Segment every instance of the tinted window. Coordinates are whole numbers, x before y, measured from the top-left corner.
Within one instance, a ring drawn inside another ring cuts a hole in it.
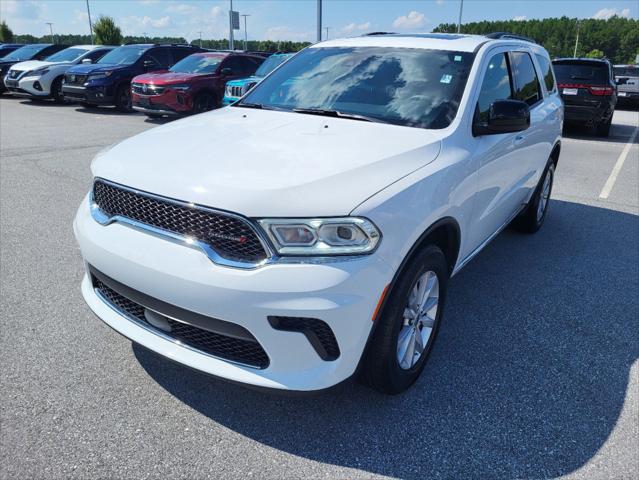
[[[3,60],[10,60],[14,61],[27,60],[31,59],[32,57],[47,47],[47,45],[29,45],[25,46],[13,51],[3,58]]]
[[[542,99],[539,82],[530,54],[523,52],[511,52],[511,56],[512,62],[511,67],[513,74],[515,88],[514,97],[517,100],[523,101],[532,106]]]
[[[46,61],[55,62],[71,62],[75,60],[86,53],[87,51],[86,49],[74,48],[67,48],[46,58]]]
[[[173,59],[171,64],[174,64],[180,61],[186,57],[196,52],[195,51],[194,49],[182,48],[173,48],[171,51]]]
[[[555,82],[550,61],[545,56],[541,55],[536,55],[537,60],[540,66],[545,85],[548,92],[552,92],[555,91]]]
[[[97,62],[102,57],[109,52],[109,50],[103,49],[99,49],[93,51],[88,54],[85,58],[91,59],[93,63]]]
[[[570,61],[566,62],[552,62],[558,83],[577,83],[599,85],[608,83],[608,67],[606,63],[600,62],[587,62]]]
[[[155,66],[159,68],[167,68],[172,64],[172,59],[168,48],[155,48],[148,51],[144,57],[144,61],[150,60],[155,64],[151,68]]]
[[[639,77],[639,67],[633,66],[629,66],[625,67],[615,67],[613,68],[615,76],[635,77]]]
[[[273,55],[265,60],[260,66],[255,73],[255,76],[264,77],[278,66],[283,62],[288,59],[292,55]]]
[[[492,103],[497,100],[504,100],[512,98],[511,80],[510,78],[507,57],[505,53],[501,53],[492,57],[487,67],[480,92],[478,103],[478,108],[481,122],[487,122],[489,117],[489,110]]]
[[[248,57],[240,57],[240,64],[242,69],[242,73],[246,75],[253,75],[259,66],[262,62],[256,59]]]
[[[239,57],[233,57],[227,58],[223,65],[223,68],[230,68],[232,71],[232,75],[240,75],[244,73],[243,66],[242,62],[241,62]]]
[[[217,56],[201,55],[190,55],[177,63],[170,68],[170,71],[181,73],[214,73],[216,70],[219,64],[224,58],[222,55]]]
[[[474,57],[473,53],[405,48],[371,47],[350,48],[346,47],[309,48],[296,55],[271,74],[248,94],[241,103],[251,102],[286,110],[300,109],[332,110],[345,114],[358,115],[385,122],[408,126],[433,129],[446,128],[455,117]]]
[[[142,46],[126,46],[122,47],[116,48],[101,58],[98,62],[100,64],[112,64],[127,65],[135,63],[149,47]]]

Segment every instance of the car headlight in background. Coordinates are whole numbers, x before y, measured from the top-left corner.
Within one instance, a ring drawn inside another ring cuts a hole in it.
[[[113,74],[113,71],[105,71],[107,72],[102,72],[93,74],[89,74],[88,79],[89,80],[97,80],[107,78]]]
[[[29,71],[23,76],[27,77],[36,76],[40,76],[44,75],[49,72],[49,69],[45,67],[46,68],[41,68],[30,71]]]
[[[321,255],[354,255],[370,253],[377,247],[381,237],[379,230],[369,220],[359,217],[346,217],[342,218],[306,219],[261,219],[259,222],[275,246],[279,255],[300,255],[304,256]]]
[[[190,87],[190,85],[186,84],[177,84],[173,85],[169,85],[167,88],[174,89],[172,90],[184,91],[188,90]]]

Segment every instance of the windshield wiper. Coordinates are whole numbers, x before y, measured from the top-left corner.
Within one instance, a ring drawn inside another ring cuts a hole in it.
[[[264,105],[258,103],[244,102],[239,102],[232,106],[239,107],[249,108],[260,109],[264,109]]]
[[[357,114],[343,112],[336,110],[325,109],[305,108],[294,108],[293,111],[298,113],[302,113],[341,118],[357,120],[370,122],[385,123],[390,123],[383,120],[373,117]]]

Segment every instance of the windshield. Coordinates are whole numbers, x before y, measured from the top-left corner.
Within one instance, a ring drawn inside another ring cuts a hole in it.
[[[132,64],[139,59],[148,48],[149,47],[138,47],[127,46],[114,49],[101,58],[96,64],[112,64],[127,65]]]
[[[17,61],[30,59],[39,52],[49,45],[28,45],[15,50],[3,58],[3,60],[17,60]]]
[[[54,62],[70,62],[74,61],[86,53],[87,53],[87,49],[73,48],[67,48],[46,58],[45,61]]]
[[[214,73],[220,63],[225,58],[222,55],[218,56],[191,55],[178,62],[169,69],[169,71],[177,73],[196,74]]]
[[[255,72],[255,77],[264,77],[272,71],[278,66],[286,60],[292,56],[290,55],[274,55],[266,59]]]
[[[558,83],[580,83],[597,85],[606,84],[608,81],[608,68],[606,64],[589,62],[579,63],[572,62],[568,63],[563,63],[555,62],[553,66]]]
[[[615,76],[619,76],[619,77],[623,76],[628,77],[639,77],[639,67],[635,66],[628,66],[626,67],[613,67],[613,69]]]
[[[285,110],[304,109],[335,111],[344,114],[360,116],[370,120],[430,129],[444,128],[450,124],[456,113],[474,57],[472,53],[403,48],[369,47],[356,48],[348,47],[310,48],[297,54],[268,77],[244,97],[236,106],[251,104]]]

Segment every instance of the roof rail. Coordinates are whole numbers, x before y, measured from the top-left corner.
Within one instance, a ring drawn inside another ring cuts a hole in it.
[[[395,32],[377,31],[373,32],[371,32],[361,35],[364,36],[371,36],[386,35],[395,34]]]
[[[495,39],[515,39],[529,42],[534,43],[538,43],[534,39],[522,35],[506,32],[495,32],[484,35],[488,38]]]

